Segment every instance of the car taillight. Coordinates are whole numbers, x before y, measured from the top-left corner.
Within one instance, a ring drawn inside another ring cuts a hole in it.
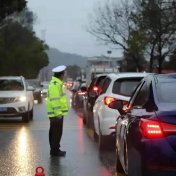
[[[112,126],[110,127],[108,128],[110,129],[116,129],[116,126]]]
[[[112,102],[116,100],[115,98],[111,97],[105,97],[104,100],[104,104],[107,105],[108,105]]]
[[[78,95],[85,95],[85,92],[78,92]]]
[[[159,122],[149,120],[141,119],[140,127],[142,132],[144,136],[145,137],[150,139],[153,138],[162,138],[163,136],[163,132],[161,126]]]
[[[93,88],[94,93],[95,92],[101,92],[101,89],[99,87],[95,86]]]
[[[164,123],[160,123],[164,134],[164,136],[172,135],[176,135],[176,125],[168,124]]]
[[[140,124],[141,130],[143,134],[146,138],[160,138],[165,137],[169,135],[176,135],[176,125],[169,124],[165,123],[162,123],[154,121],[142,119]]]

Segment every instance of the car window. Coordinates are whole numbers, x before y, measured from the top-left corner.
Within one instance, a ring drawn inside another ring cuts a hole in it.
[[[110,78],[106,78],[104,82],[102,87],[102,91],[101,94],[107,93],[106,92],[109,86],[111,81]]]
[[[135,106],[140,106],[140,107],[144,105],[144,104],[148,99],[148,95],[149,91],[148,93],[149,90],[146,82],[145,81],[141,88],[136,97],[132,106],[134,107]]]
[[[24,85],[21,79],[17,80],[18,79],[14,80],[16,79],[1,79],[0,82],[0,91],[20,91],[24,90]]]
[[[156,86],[157,96],[159,101],[162,102],[176,103],[176,82],[168,82],[166,83],[162,82],[164,83],[158,83]]]
[[[106,77],[107,76],[102,76],[98,78],[96,83],[96,87],[97,86],[100,88],[102,88],[104,81]]]
[[[89,87],[88,91],[92,90],[95,82],[96,80],[96,78],[94,78],[91,83]]]
[[[112,92],[115,94],[121,95],[129,97],[133,96],[132,95],[132,94],[140,82],[142,78],[122,78],[124,79],[119,79],[116,81],[114,83]]]
[[[127,106],[132,105],[134,101],[134,99],[135,99],[138,92],[141,88],[141,86],[142,86],[144,82],[142,80],[135,89],[134,92],[133,92],[129,102]]]

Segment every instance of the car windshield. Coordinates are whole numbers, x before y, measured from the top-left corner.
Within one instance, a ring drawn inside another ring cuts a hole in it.
[[[135,89],[139,83],[142,79],[143,78],[128,78],[124,79],[118,79],[114,84],[113,89],[113,93],[116,94],[122,95],[125,96],[131,97],[132,94]]]
[[[24,90],[24,86],[22,80],[18,79],[0,79],[0,91],[22,91]]]
[[[43,89],[48,89],[49,85],[50,84],[44,84],[43,87]]]
[[[40,87],[40,82],[36,81],[28,81],[28,84],[33,87],[35,88]]]
[[[156,87],[157,95],[160,102],[163,102],[176,103],[176,82],[170,82],[164,83],[164,82],[162,83],[158,83]]]

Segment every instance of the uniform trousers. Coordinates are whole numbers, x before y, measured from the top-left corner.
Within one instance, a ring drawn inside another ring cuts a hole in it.
[[[60,143],[62,135],[63,129],[63,118],[64,117],[60,118],[52,117],[54,118],[49,118],[50,120],[50,124],[49,137],[49,141],[50,145],[51,153],[58,153],[60,150]]]

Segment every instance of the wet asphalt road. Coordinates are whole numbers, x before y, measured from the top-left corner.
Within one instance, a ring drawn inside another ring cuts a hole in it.
[[[12,118],[10,119],[0,118],[0,176],[34,176],[36,167],[41,166],[45,167],[45,172],[46,176],[115,176],[115,151],[99,152],[97,144],[93,140],[90,136],[86,128],[84,127],[80,113],[76,113],[72,108],[68,116],[64,118],[64,130],[61,143],[61,149],[67,151],[66,157],[59,158],[57,157],[52,158],[49,154],[48,132],[49,128],[49,121],[47,117],[46,104],[45,99],[42,104],[38,104],[34,105],[34,120],[28,124],[22,123],[20,118]],[[117,174],[117,176],[123,176],[123,174]]]

